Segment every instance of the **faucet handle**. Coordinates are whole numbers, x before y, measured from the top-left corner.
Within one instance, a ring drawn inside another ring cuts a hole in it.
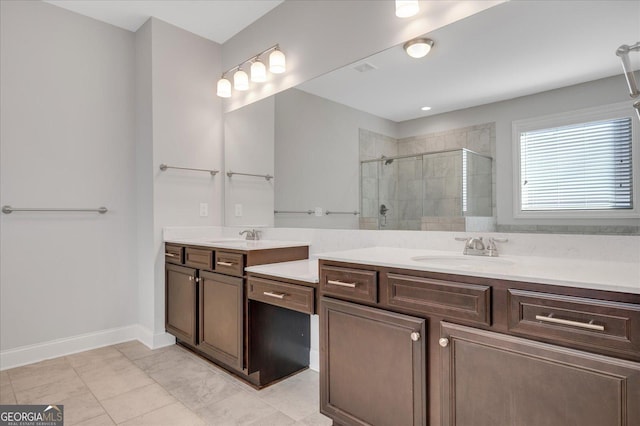
[[[509,240],[506,238],[498,238],[490,237],[488,243],[486,247],[487,253],[488,256],[492,257],[496,257],[498,256],[498,252],[497,247],[495,243],[498,242],[506,242]]]

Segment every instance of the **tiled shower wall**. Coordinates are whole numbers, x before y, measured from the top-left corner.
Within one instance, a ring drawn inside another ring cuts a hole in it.
[[[440,218],[462,216],[461,190],[462,184],[462,151],[457,151],[418,157],[397,159],[387,164],[383,161],[362,164],[361,210],[360,229],[425,229],[425,217]],[[488,123],[454,130],[405,138],[399,140],[360,128],[360,160],[380,159],[383,155],[388,157],[466,148],[493,158],[495,153],[495,123]],[[467,214],[477,216],[495,216],[495,197],[491,197],[487,189],[492,188],[491,193],[495,193],[495,172],[491,166],[492,161],[469,154],[467,164],[469,176],[467,182]],[[378,215],[381,203],[389,209],[386,220]]]

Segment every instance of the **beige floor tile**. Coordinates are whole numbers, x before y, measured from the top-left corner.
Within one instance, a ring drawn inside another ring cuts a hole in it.
[[[65,425],[71,426],[83,422],[101,415],[105,415],[105,412],[102,406],[96,399],[94,395],[87,390],[87,392],[81,395],[73,396],[60,402],[64,407]]]
[[[91,392],[77,374],[69,378],[60,381],[22,390],[15,392],[16,399],[21,404],[60,404],[62,400],[75,396]]]
[[[86,366],[97,366],[102,364],[106,361],[116,358],[123,357],[122,353],[112,346],[107,346],[67,356],[67,359],[72,366],[77,369],[81,369]]]
[[[115,345],[114,347],[130,360],[134,360],[142,358],[148,356],[153,355],[157,350],[155,351],[147,347],[147,346],[136,340],[131,341]]]
[[[265,402],[255,396],[243,391],[239,393],[214,404],[199,408],[196,412],[207,424],[220,425],[232,425],[236,426],[247,425],[276,413],[277,410]]]
[[[205,406],[213,404],[243,391],[230,380],[223,376],[212,372],[209,372],[204,375],[193,379],[177,387],[169,389],[170,393],[190,409],[195,410]]]
[[[10,381],[8,373],[6,370],[2,370],[4,371],[0,371],[0,385],[2,385],[10,383]]]
[[[116,396],[135,389],[155,383],[151,378],[131,362],[126,359],[126,363],[120,363],[116,366],[112,366],[90,370],[79,375],[96,397],[100,401]]]
[[[8,382],[3,382],[0,386],[0,404],[4,404],[6,405],[13,404],[17,404],[16,400],[11,384]]]
[[[333,423],[330,418],[325,416],[319,412],[315,412],[315,413],[308,416],[298,422],[297,425],[302,426],[331,426]]]
[[[194,413],[179,402],[161,408],[121,424],[124,426],[174,426],[180,425],[189,426],[204,426],[207,424]],[[218,423],[208,423],[211,425],[222,425]]]
[[[102,404],[112,419],[117,423],[121,423],[178,401],[159,385],[154,383],[148,386],[142,387],[108,399],[103,400]]]
[[[75,377],[76,373],[64,357],[44,361],[25,366],[7,370],[14,392],[18,392],[28,389],[52,383],[55,383]]]
[[[107,414],[104,414],[99,416],[86,420],[76,424],[75,426],[112,426],[116,424],[112,420]]]
[[[153,355],[135,361],[136,364],[152,378],[167,389],[172,390],[192,382],[201,380],[208,375],[215,374],[212,369],[205,365],[192,359],[184,354],[167,351],[157,355]]]
[[[260,391],[259,397],[263,400],[288,416],[296,420],[300,420],[318,411],[319,403],[319,386],[317,373],[302,373]]]
[[[251,423],[250,422],[250,426],[284,426],[293,425],[297,422],[295,420],[287,416],[283,413],[279,411],[266,417],[260,419]]]

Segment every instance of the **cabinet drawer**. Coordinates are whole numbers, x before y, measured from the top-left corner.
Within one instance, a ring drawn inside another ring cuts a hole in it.
[[[350,300],[377,303],[377,271],[372,271],[330,266],[322,266],[320,273],[320,283],[319,287],[323,294]]]
[[[305,287],[300,285],[290,284],[269,280],[253,277],[248,278],[248,298],[254,300],[309,314],[314,314],[314,308],[315,304],[314,295],[314,289],[310,287]]]
[[[461,282],[449,281],[392,273],[388,273],[381,294],[382,304],[393,308],[398,308],[422,314],[437,314],[446,317],[476,322],[482,324],[491,325],[491,290],[489,286],[470,284]]]
[[[230,275],[239,276],[243,276],[244,270],[244,261],[243,254],[239,253],[228,252],[222,251],[216,251],[215,256],[215,270],[218,272]]]
[[[509,331],[522,335],[535,337],[566,344],[575,345],[600,352],[631,355],[635,359],[640,359],[640,305],[542,293],[510,289],[508,293],[509,300],[508,309],[508,323]]]
[[[165,244],[165,262],[169,263],[178,264],[183,264],[183,254],[184,248],[180,246]]]
[[[212,259],[213,255],[211,250],[201,249],[190,247],[185,248],[184,261],[185,265],[201,269],[206,269],[210,270],[213,269],[212,264]]]

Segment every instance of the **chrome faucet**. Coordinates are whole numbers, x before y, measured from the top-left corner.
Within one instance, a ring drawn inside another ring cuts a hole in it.
[[[472,255],[481,256],[498,257],[498,252],[495,242],[507,242],[508,238],[495,238],[493,237],[489,238],[486,244],[483,237],[455,237],[456,240],[465,242],[463,253],[463,255]]]
[[[245,234],[246,234],[246,240],[259,240],[260,236],[260,231],[259,231],[255,229],[248,230],[249,229],[238,232],[241,236]]]

